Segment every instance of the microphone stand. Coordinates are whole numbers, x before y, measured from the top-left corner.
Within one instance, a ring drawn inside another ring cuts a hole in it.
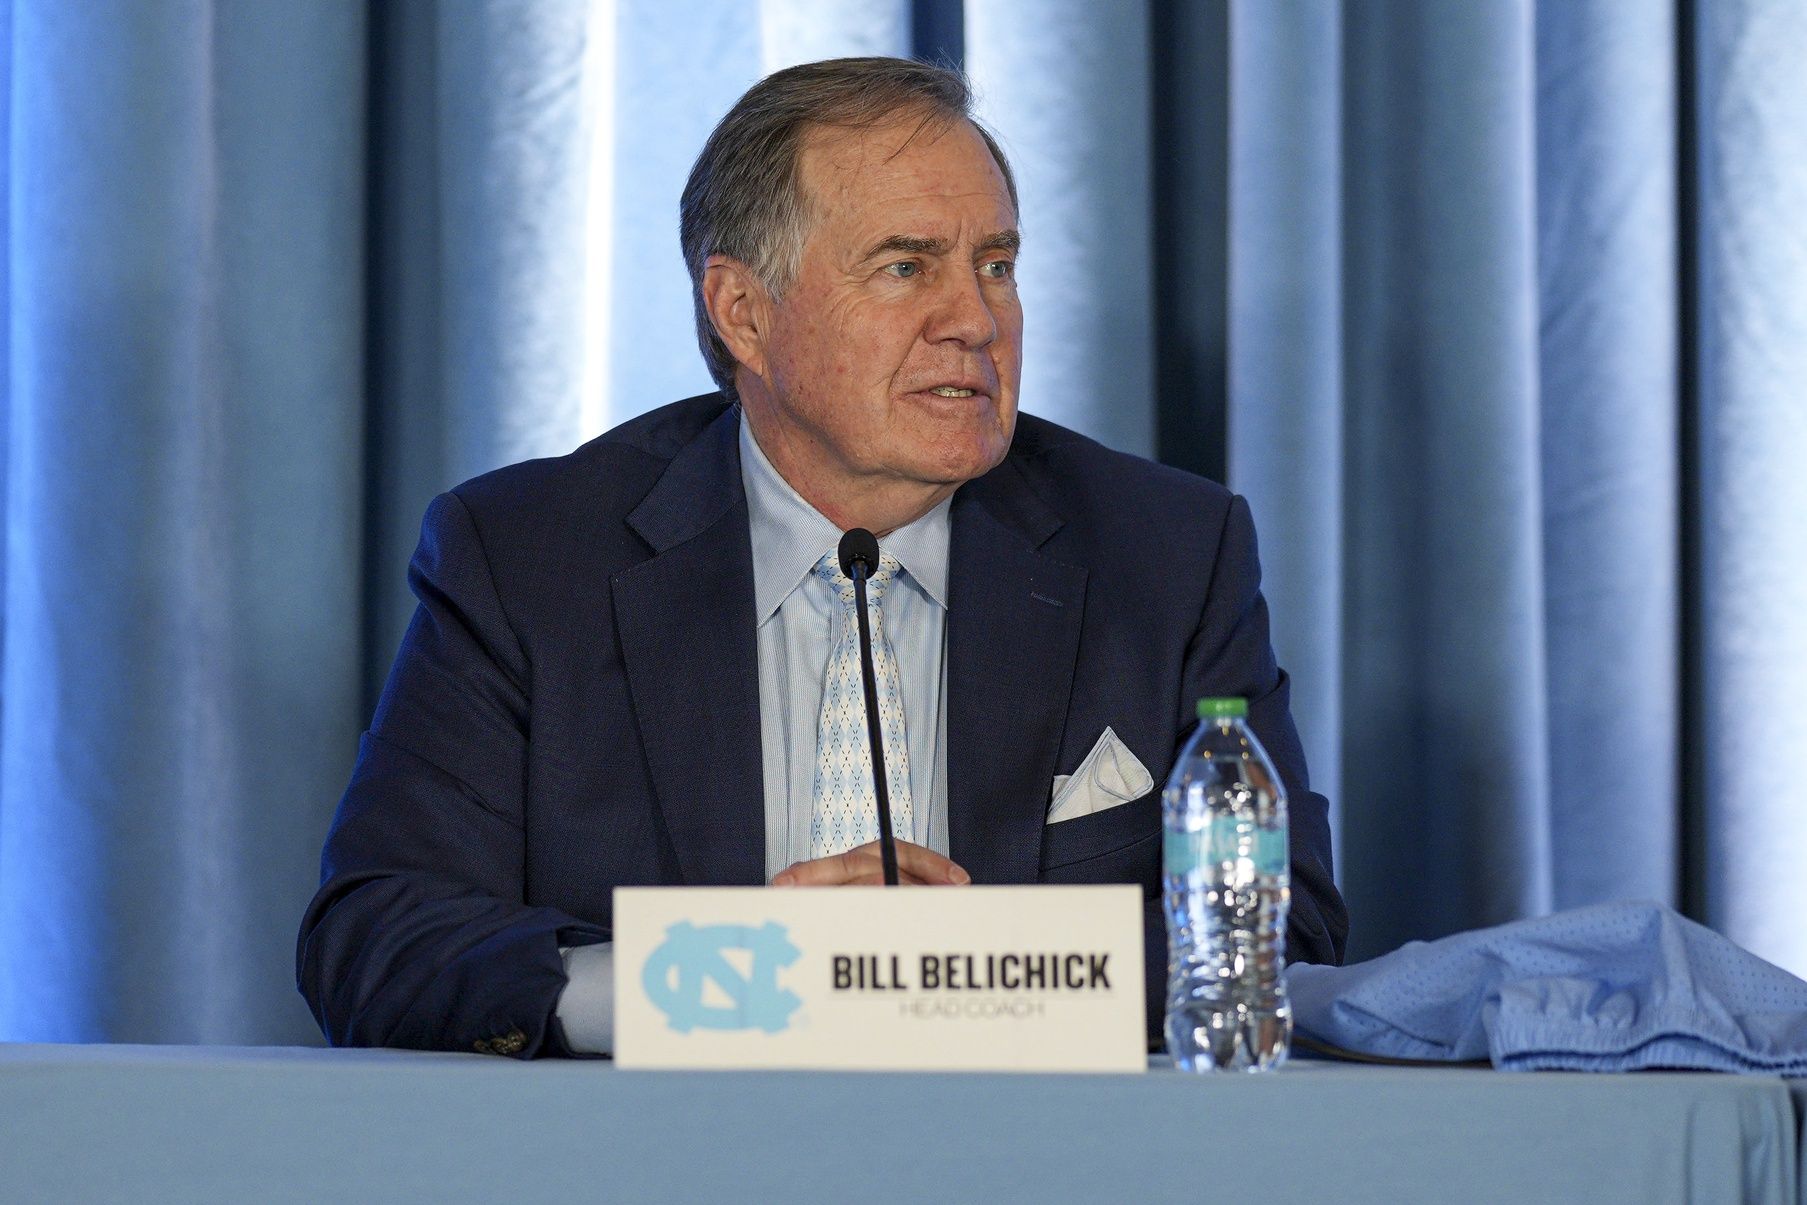
[[[897,857],[888,796],[888,783],[879,715],[867,604],[866,580],[871,568],[877,563],[878,548],[876,538],[864,529],[853,529],[843,537],[837,554],[842,568],[853,581],[861,659],[864,701],[876,801],[883,876],[885,886],[898,886]]]

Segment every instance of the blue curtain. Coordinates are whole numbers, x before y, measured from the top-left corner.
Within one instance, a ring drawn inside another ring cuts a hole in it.
[[[1679,790],[1678,245],[1677,14],[1664,5],[1584,1],[1556,4],[1277,6],[1236,7],[1231,190],[1231,482],[1250,494],[1263,530],[1281,650],[1301,681],[1300,722],[1339,789],[1341,863],[1355,917],[1354,954],[1377,954],[1406,941],[1608,898],[1678,899]]]
[[[0,683],[0,1040],[317,1041],[291,982],[292,936],[359,733],[410,606],[401,572],[430,494],[490,466],[565,449],[632,414],[706,387],[675,237],[675,200],[691,158],[715,119],[761,72],[845,52],[963,56],[1024,188],[1025,406],[1125,449],[1224,474],[1255,506],[1279,647],[1318,784],[1333,797],[1357,956],[1476,925],[1624,895],[1677,902],[1783,966],[1807,972],[1794,865],[1807,851],[1807,484],[1807,12],[1767,2],[1205,0],[1184,6],[1013,0],[543,0],[294,5],[265,0],[0,1],[5,170],[4,620]]]
[[[1693,355],[1698,406],[1684,433],[1695,447],[1693,586],[1698,640],[1689,699],[1695,722],[1686,752],[1698,758],[1704,810],[1699,854],[1705,914],[1734,937],[1797,973],[1807,973],[1807,939],[1797,921],[1807,904],[1807,885],[1798,869],[1807,831],[1807,619],[1807,449],[1807,71],[1807,7],[1745,0],[1701,6],[1692,34],[1698,101],[1684,119],[1695,149],[1691,188],[1708,220],[1697,227],[1690,299],[1697,322]]]
[[[317,871],[316,845],[361,718],[360,585],[363,259],[364,19],[353,5],[17,2],[10,8],[9,254],[4,722],[0,730],[0,1036],[19,1039],[296,1040],[306,1035],[282,938]]]
[[[1022,396],[1031,411],[1086,432],[1114,447],[1146,456],[1155,452],[1150,204],[1150,32],[1145,7],[1132,4],[1111,6],[1108,18],[1090,0],[1048,0],[1031,6],[1009,0],[966,0],[966,64],[980,96],[979,115],[997,134],[1014,168],[1023,202],[1020,224],[1027,248],[1018,275],[1024,313]]]

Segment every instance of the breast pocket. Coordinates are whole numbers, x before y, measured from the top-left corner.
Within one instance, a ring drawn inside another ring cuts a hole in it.
[[[1159,889],[1160,821],[1160,792],[1156,791],[1112,808],[1043,827],[1040,881],[1055,884],[1134,883],[1143,886],[1145,898],[1153,898]]]

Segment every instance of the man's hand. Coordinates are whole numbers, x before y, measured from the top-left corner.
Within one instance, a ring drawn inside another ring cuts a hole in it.
[[[874,841],[837,855],[796,863],[772,878],[772,886],[806,886],[883,885],[882,859],[879,842]],[[970,875],[955,863],[926,847],[900,840],[896,844],[899,885],[964,885],[971,882]]]

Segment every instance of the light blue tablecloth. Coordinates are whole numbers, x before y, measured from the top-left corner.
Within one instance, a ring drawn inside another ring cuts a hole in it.
[[[1623,1202],[1795,1200],[1797,1145],[1788,1090],[1779,1079],[1696,1074],[1572,1075],[1294,1063],[1270,1077],[1192,1077],[1161,1067],[1145,1075],[1053,1076],[627,1072],[599,1062],[519,1062],[484,1056],[290,1049],[0,1046],[0,1201],[822,1201],[871,1200],[992,1201]]]

